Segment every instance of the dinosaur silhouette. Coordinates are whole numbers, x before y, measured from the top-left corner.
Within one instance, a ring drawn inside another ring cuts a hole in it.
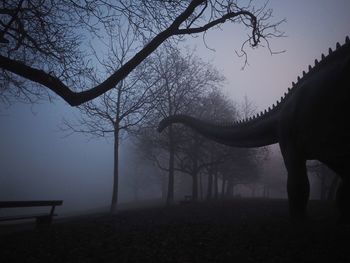
[[[281,151],[288,174],[287,187],[290,216],[296,220],[304,220],[306,216],[306,209],[309,196],[309,184],[306,165],[306,160],[318,160],[325,164],[337,173],[342,179],[337,192],[337,201],[340,212],[340,221],[350,223],[350,217],[350,149],[350,129],[348,123],[350,112],[350,39],[346,37],[345,43],[341,46],[338,42],[334,51],[330,48],[327,57],[323,53],[320,61],[316,60],[313,67],[309,66],[308,73],[303,72],[303,76],[298,78],[297,83],[292,82],[292,88],[288,88],[288,92],[271,108],[251,118],[228,125],[221,125],[201,120],[185,115],[176,115],[165,118],[159,124],[158,131],[160,132],[173,123],[182,123],[192,128],[204,136],[210,139],[226,145],[237,147],[259,147],[279,143]]]

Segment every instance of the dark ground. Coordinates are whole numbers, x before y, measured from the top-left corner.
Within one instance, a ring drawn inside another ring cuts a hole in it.
[[[310,221],[303,225],[293,225],[288,221],[287,201],[277,200],[243,200],[239,200],[211,203],[179,205],[168,208],[152,208],[134,211],[123,211],[114,216],[102,215],[87,216],[68,220],[56,221],[48,229],[28,229],[4,234],[4,227],[0,228],[0,262],[141,262],[327,262],[350,262],[350,226],[336,225],[336,211],[332,204],[313,201],[309,205]]]

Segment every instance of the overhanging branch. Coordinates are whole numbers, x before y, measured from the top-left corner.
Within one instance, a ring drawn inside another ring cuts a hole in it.
[[[184,12],[180,14],[168,28],[157,35],[140,51],[125,64],[102,83],[88,90],[77,92],[72,91],[72,90],[57,78],[41,70],[28,66],[23,63],[0,55],[0,67],[27,79],[43,85],[51,90],[61,97],[72,106],[78,106],[99,96],[111,89],[119,82],[123,79],[136,67],[156,49],[167,39],[172,36],[183,22],[188,19],[195,10],[197,6],[201,5],[206,0],[193,0],[189,5]]]
[[[224,14],[220,17],[209,22],[203,26],[191,28],[193,21],[189,25],[189,27],[180,29],[180,26],[191,17],[199,6],[203,6],[198,15],[193,20],[197,20],[199,15],[203,14],[208,2],[205,0],[192,0],[181,14],[177,16],[170,26],[158,34],[126,63],[112,74],[105,80],[97,86],[81,91],[75,91],[73,87],[69,87],[58,78],[45,71],[32,67],[34,66],[27,65],[23,62],[0,55],[0,68],[42,85],[54,92],[72,106],[78,106],[99,96],[112,89],[153,52],[166,40],[172,36],[199,33],[207,31],[207,30],[234,18],[238,17],[251,21],[246,25],[252,28],[252,46],[258,45],[260,38],[259,27],[256,16],[251,12],[241,9]]]
[[[246,16],[250,19],[253,32],[252,33],[253,42],[253,46],[257,46],[259,42],[259,37],[256,33],[258,29],[257,24],[257,19],[255,15],[248,11],[240,11],[238,12],[231,12],[224,15],[222,17],[212,21],[208,23],[203,26],[194,28],[186,28],[177,30],[176,35],[191,34],[200,33],[204,32],[213,27],[226,22],[227,20],[232,19],[236,17],[242,16]]]

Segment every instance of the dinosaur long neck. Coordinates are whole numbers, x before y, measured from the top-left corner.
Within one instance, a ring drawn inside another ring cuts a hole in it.
[[[185,115],[176,115],[168,117],[162,120],[159,126],[159,131],[161,131],[165,128],[173,123],[181,123],[192,128],[203,136],[222,144],[237,147],[259,147],[273,144],[278,142],[277,127],[278,113],[265,116],[265,118],[259,118],[243,123],[239,123],[227,126],[219,125],[204,121]]]
[[[179,115],[171,116],[162,120],[159,125],[159,131],[161,131],[172,123],[182,123],[190,127],[209,139],[231,146],[242,147],[258,147],[273,144],[278,142],[278,124],[283,106],[289,106],[285,103],[297,100],[296,95],[300,89],[305,89],[309,80],[317,79],[319,75],[335,68],[340,72],[344,69],[344,65],[349,65],[350,57],[350,40],[347,36],[345,42],[342,46],[337,42],[335,51],[329,49],[329,54],[326,56],[322,54],[321,61],[315,60],[315,66],[309,65],[307,73],[303,70],[303,76],[298,78],[297,83],[292,82],[292,89],[288,88],[288,92],[275,104],[268,110],[253,117],[253,119],[246,120],[242,123],[238,123],[228,126],[217,125],[191,117],[184,115]]]

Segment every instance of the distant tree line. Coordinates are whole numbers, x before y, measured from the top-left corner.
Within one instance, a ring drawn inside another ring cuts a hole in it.
[[[145,121],[145,125],[136,135],[140,151],[151,161],[168,175],[168,185],[166,202],[170,204],[174,202],[175,174],[187,174],[192,180],[192,200],[196,201],[202,198],[210,199],[232,196],[234,186],[240,184],[250,184],[258,179],[260,161],[266,156],[266,149],[240,149],[224,146],[206,139],[188,128],[177,125],[172,125],[162,134],[155,133],[160,119],[176,114],[183,113],[220,124],[231,124],[236,120],[246,115],[248,112],[241,112],[233,101],[229,100],[221,90],[224,79],[212,66],[203,62],[191,54],[182,55],[179,49],[171,48],[156,52],[155,68],[158,90],[155,107]],[[207,190],[203,191],[203,181],[206,182]],[[221,184],[219,190],[219,180]]]
[[[188,175],[192,180],[192,189],[191,196],[194,201],[201,199],[211,199],[232,196],[234,186],[238,184],[249,184],[257,180],[259,172],[259,163],[262,159],[261,150],[247,149],[237,149],[217,144],[184,127],[174,125],[161,134],[156,131],[159,122],[162,118],[176,114],[184,113],[220,124],[231,123],[238,119],[254,113],[246,100],[242,113],[236,104],[223,94],[221,90],[225,78],[211,65],[202,61],[191,51],[185,52],[173,45],[168,44],[158,50],[146,60],[144,64],[136,70],[114,88],[97,99],[79,106],[81,113],[76,120],[65,120],[63,128],[67,133],[78,132],[95,137],[111,137],[114,142],[114,175],[111,206],[111,212],[116,211],[118,200],[119,176],[119,148],[121,140],[128,134],[137,147],[140,156],[152,162],[167,177],[166,204],[172,204],[175,199],[175,182],[177,174]],[[115,67],[122,65],[132,42],[129,34],[120,34],[119,39],[119,49],[114,48],[106,61],[99,61],[102,65],[112,72]],[[135,186],[140,187],[134,182]]]

